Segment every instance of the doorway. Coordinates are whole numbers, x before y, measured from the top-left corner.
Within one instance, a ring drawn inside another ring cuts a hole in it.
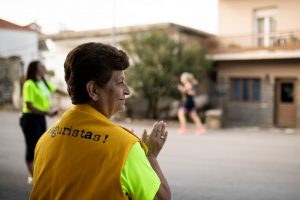
[[[279,127],[295,127],[296,125],[296,94],[296,79],[276,79],[275,94],[275,112],[276,110],[275,119],[275,124]]]

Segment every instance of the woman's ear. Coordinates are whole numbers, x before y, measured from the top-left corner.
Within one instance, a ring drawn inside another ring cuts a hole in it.
[[[99,98],[98,94],[99,96],[98,92],[99,94],[98,86],[94,81],[90,81],[86,84],[86,88],[89,95],[91,99],[91,100],[95,101],[99,100]]]

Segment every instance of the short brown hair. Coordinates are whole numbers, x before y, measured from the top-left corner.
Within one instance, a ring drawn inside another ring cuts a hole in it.
[[[92,43],[85,43],[78,46],[74,49],[70,51],[66,58],[64,65],[65,75],[65,80],[67,84],[69,94],[71,98],[73,104],[78,104],[87,103],[90,99],[86,89],[86,84],[92,80],[96,82],[100,87],[105,86],[110,79],[114,70],[125,70],[129,65],[129,61],[128,57],[125,52],[109,45],[98,43],[90,42]]]

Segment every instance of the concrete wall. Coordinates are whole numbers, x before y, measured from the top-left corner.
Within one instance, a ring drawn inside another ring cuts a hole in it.
[[[0,105],[11,104],[17,109],[20,109],[21,105],[21,101],[20,74],[20,70],[21,66],[19,58],[1,58],[0,56]]]
[[[253,34],[255,33],[255,16],[254,18],[255,11],[265,9],[274,9],[276,14],[276,37],[290,39],[290,35],[286,35],[291,34],[297,37],[300,37],[300,23],[299,25],[300,14],[299,10],[300,6],[300,1],[296,0],[219,0],[219,22],[218,33],[222,42],[224,46],[239,47],[252,47],[255,43],[255,39]]]
[[[218,32],[220,36],[227,35],[237,35],[252,34],[254,31],[254,11],[258,9],[271,8],[277,8],[278,12],[277,13],[278,18],[277,25],[277,31],[291,31],[296,29],[300,30],[300,25],[298,19],[300,19],[300,14],[299,10],[300,6],[300,0],[237,0],[219,0],[219,28]]]

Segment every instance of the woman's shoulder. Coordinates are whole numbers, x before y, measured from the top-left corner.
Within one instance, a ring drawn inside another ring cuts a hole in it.
[[[24,82],[24,87],[26,87],[35,86],[35,82],[31,79],[29,79]]]

